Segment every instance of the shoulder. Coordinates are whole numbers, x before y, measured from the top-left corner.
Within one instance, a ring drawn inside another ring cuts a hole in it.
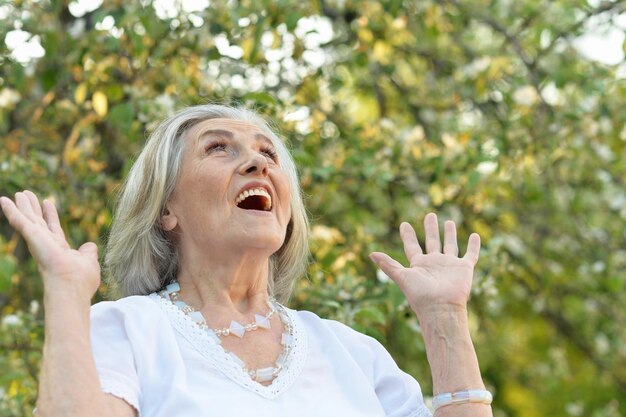
[[[90,330],[92,354],[102,390],[124,400],[138,410],[140,402],[141,390],[140,372],[143,362],[142,352],[154,345],[149,343],[149,335],[150,318],[155,316],[152,310],[155,303],[146,296],[132,296],[113,301],[104,301],[92,305],[90,312]]]
[[[305,311],[298,311],[294,313],[307,332],[311,350],[326,358],[341,375],[345,375],[353,384],[355,380],[355,371],[366,379],[371,386],[388,416],[431,416],[428,410],[424,405],[420,385],[412,376],[402,371],[384,346],[377,340],[359,332],[340,322],[321,318],[313,313]]]
[[[90,317],[92,329],[119,327],[128,329],[133,328],[139,329],[148,327],[155,323],[160,321],[159,318],[162,313],[150,296],[130,296],[114,301],[105,301],[99,302],[91,306],[90,313]]]
[[[133,296],[129,296],[112,301],[102,301],[92,305],[91,308],[92,312],[97,311],[111,309],[123,310],[127,310],[131,311],[138,308],[146,308],[146,306],[154,306],[154,301],[150,299],[153,295],[135,295]]]
[[[388,356],[387,351],[379,341],[352,328],[345,324],[335,320],[321,318],[317,314],[307,311],[295,311],[295,313],[306,329],[308,334],[313,338],[323,340],[327,343],[333,342],[342,346],[354,357],[366,357],[371,360],[380,355]]]
[[[375,341],[375,339],[362,333],[361,333],[347,325],[336,320],[322,318],[313,312],[301,310],[292,310],[305,326],[318,332],[328,332],[333,334],[340,338],[352,341],[359,341],[368,340]]]
[[[119,313],[132,314],[140,313],[145,314],[146,310],[155,310],[155,302],[149,298],[152,296],[129,296],[113,301],[102,301],[92,305],[91,308],[91,315],[98,315]]]

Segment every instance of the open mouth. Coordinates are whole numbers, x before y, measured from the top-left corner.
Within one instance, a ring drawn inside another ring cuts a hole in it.
[[[254,188],[243,192],[237,197],[236,202],[237,207],[243,209],[248,210],[271,211],[272,207],[272,202],[271,197],[265,189],[261,188]]]

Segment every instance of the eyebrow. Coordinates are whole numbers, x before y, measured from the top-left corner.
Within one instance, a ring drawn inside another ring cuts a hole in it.
[[[234,135],[231,131],[222,129],[211,129],[205,131],[200,135],[199,140],[201,140],[209,136],[224,136],[230,139],[234,139]],[[274,142],[265,135],[257,132],[254,136],[257,141],[263,141],[270,145],[274,147]]]

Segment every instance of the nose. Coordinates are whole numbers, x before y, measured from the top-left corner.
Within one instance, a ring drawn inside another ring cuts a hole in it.
[[[246,156],[245,160],[242,164],[240,168],[240,175],[247,175],[255,173],[263,176],[267,176],[268,172],[268,162],[266,157],[262,155],[255,151],[249,150]]]

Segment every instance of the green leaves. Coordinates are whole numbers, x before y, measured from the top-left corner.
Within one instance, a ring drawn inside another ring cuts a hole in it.
[[[55,199],[70,237],[76,244],[88,239],[103,241],[109,226],[113,196],[148,133],[163,116],[187,104],[228,101],[256,108],[277,122],[297,161],[313,227],[312,256],[308,279],[302,280],[291,305],[340,320],[384,342],[401,367],[418,378],[426,395],[432,390],[418,324],[397,287],[380,276],[366,254],[379,249],[403,258],[397,227],[404,220],[419,226],[425,214],[433,210],[457,222],[462,249],[469,233],[478,231],[484,240],[471,302],[472,330],[487,385],[496,392],[495,414],[512,417],[555,415],[616,416],[626,414],[626,356],[624,352],[626,240],[626,117],[623,110],[626,91],[618,69],[584,59],[570,43],[598,16],[617,19],[624,11],[622,2],[552,1],[421,1],[231,2],[216,0],[205,11],[158,12],[152,4],[108,2],[78,18],[60,2],[55,12],[27,1],[4,8],[7,20],[38,37],[46,55],[24,66],[6,49],[0,49],[0,194],[6,195],[27,187]],[[19,341],[0,339],[0,387],[7,395],[0,399],[0,416],[29,415],[34,399],[42,312],[31,312],[31,301],[41,299],[42,286],[26,250],[0,216],[0,318],[20,316]]]
[[[12,284],[12,276],[16,273],[17,265],[17,261],[14,256],[4,255],[0,260],[0,293],[8,293],[11,288]]]

